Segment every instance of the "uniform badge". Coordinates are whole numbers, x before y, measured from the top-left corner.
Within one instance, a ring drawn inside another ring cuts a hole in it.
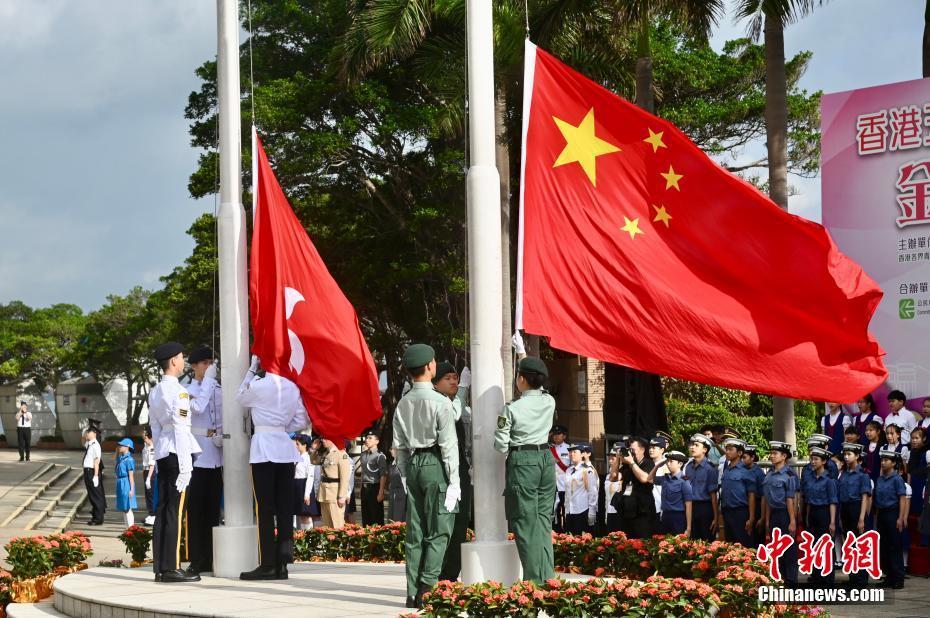
[[[179,415],[183,418],[186,418],[188,415],[188,410],[184,409],[180,409],[179,411]]]
[[[189,393],[187,392],[182,392],[178,394],[178,397],[184,399],[189,399]]]
[[[497,423],[497,424],[498,429],[504,429],[507,425],[508,420],[507,417],[503,416],[498,416]]]

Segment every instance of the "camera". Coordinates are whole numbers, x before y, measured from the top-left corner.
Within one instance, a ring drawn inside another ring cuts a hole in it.
[[[621,446],[619,449],[619,453],[621,457],[626,457],[630,456],[630,449],[626,446]]]

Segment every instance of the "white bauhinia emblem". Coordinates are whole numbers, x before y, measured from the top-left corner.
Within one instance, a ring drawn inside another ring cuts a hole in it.
[[[291,353],[289,361],[289,365],[294,372],[299,375],[302,371],[305,360],[304,350],[301,342],[299,338],[291,329],[287,330]],[[295,289],[290,287],[284,287],[285,303],[286,321],[290,319],[295,307],[298,302],[305,301],[305,299],[301,293]]]

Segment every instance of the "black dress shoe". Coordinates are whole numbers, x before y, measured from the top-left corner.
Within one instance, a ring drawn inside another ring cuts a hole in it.
[[[178,569],[163,572],[161,581],[164,583],[177,583],[196,582],[201,580],[200,576],[196,574],[190,574],[184,571]]]
[[[284,565],[276,568],[276,575],[275,579],[282,580],[288,580],[288,572],[287,567],[288,566]]]
[[[422,608],[424,603],[423,602],[423,595],[432,590],[432,586],[421,585],[418,590],[417,596],[416,598],[417,608]]]
[[[155,573],[154,580],[156,582],[162,582],[163,580],[162,573]]]
[[[202,572],[198,566],[193,564],[191,564],[183,571],[186,573],[190,575],[198,575]]]
[[[418,606],[415,597],[407,597],[406,599],[406,603],[405,607],[408,608],[417,608]]]
[[[277,567],[269,565],[270,566],[260,566],[251,571],[240,573],[240,579],[243,580],[255,581],[260,580],[273,580],[278,579]]]

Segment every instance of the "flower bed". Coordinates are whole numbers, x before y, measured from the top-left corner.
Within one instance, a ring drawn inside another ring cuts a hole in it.
[[[542,610],[551,616],[609,615],[618,616],[710,616],[714,614],[733,616],[802,616],[823,613],[819,608],[762,604],[757,601],[757,588],[770,583],[766,567],[757,561],[753,552],[737,544],[697,541],[678,536],[630,539],[618,532],[605,536],[552,534],[556,571],[591,575],[598,579],[582,583],[553,579],[540,586],[521,581],[510,588],[491,582],[468,586],[455,582],[442,582],[429,594],[427,616],[457,616],[464,610],[469,616],[534,615]],[[347,524],[344,529],[320,528],[295,532],[295,561],[325,561],[403,562],[405,526],[402,522],[382,526],[361,527]]]
[[[21,537],[11,539],[4,547],[6,551],[6,561],[11,567],[11,574],[0,570],[0,606],[4,609],[9,602],[25,603],[38,601],[51,595],[53,580],[60,576],[86,567],[85,559],[92,554],[91,545],[85,534],[75,531],[66,533],[43,536]]]

